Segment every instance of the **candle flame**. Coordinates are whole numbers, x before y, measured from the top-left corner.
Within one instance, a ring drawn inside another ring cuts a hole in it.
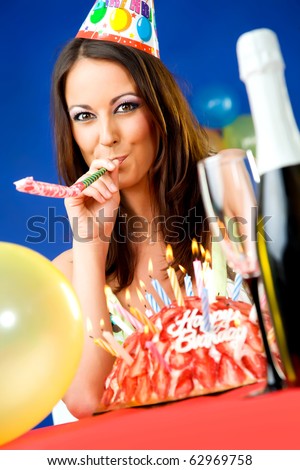
[[[140,302],[143,303],[145,302],[144,297],[142,293],[139,289],[140,288],[136,287],[137,294]]]
[[[111,307],[109,307],[110,303],[116,304],[117,302],[118,304],[118,300],[111,287],[107,285],[105,285],[104,290],[104,292],[108,309]]]
[[[149,258],[148,267],[148,272],[151,277],[153,273],[153,265],[152,260],[153,259]]]
[[[141,288],[145,291],[146,291],[146,287],[144,282],[141,280],[139,281]]]
[[[197,258],[197,257],[199,253],[198,243],[197,243],[196,239],[193,239],[192,242],[192,252],[195,258]]]
[[[149,327],[150,326],[146,325],[144,327],[144,333],[147,334],[149,333]]]
[[[205,261],[208,265],[209,266],[211,262],[211,256],[209,250],[206,250],[205,253]]]
[[[186,270],[183,266],[179,265],[180,270],[183,272],[184,275],[186,272]]]
[[[204,245],[200,244],[200,249],[201,255],[204,259],[205,257],[206,251],[203,246]]]
[[[103,319],[104,318],[101,318],[99,323],[100,325],[100,329],[103,330],[105,325],[105,323]]]
[[[173,252],[172,248],[170,244],[168,244],[166,250],[166,259],[168,264],[171,264],[173,260]]]

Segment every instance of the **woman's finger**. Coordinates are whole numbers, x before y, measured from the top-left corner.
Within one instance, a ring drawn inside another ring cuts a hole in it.
[[[75,183],[80,182],[84,180],[88,177],[92,175],[97,171],[102,168],[106,168],[108,172],[110,172],[114,171],[118,164],[114,163],[109,160],[104,160],[96,159],[98,160],[93,160],[93,161],[88,171],[79,178]]]
[[[104,169],[105,167],[108,171],[112,171],[115,169],[118,162],[107,159],[94,159],[91,164],[89,170],[89,172],[93,172],[92,173],[98,170],[103,167]]]
[[[94,183],[93,183],[95,188],[96,187],[104,185],[107,190],[112,193],[114,193],[118,191],[118,187],[117,186],[114,182],[111,175],[113,174],[109,173],[106,173]],[[96,184],[97,182],[98,184],[98,185]]]

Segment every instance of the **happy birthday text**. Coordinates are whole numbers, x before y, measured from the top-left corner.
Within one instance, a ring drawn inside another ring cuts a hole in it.
[[[205,332],[204,326],[203,315],[201,315],[196,307],[195,309],[185,311],[183,317],[178,321],[168,327],[167,331],[172,337],[176,339],[174,348],[177,352],[184,353],[194,349],[198,349],[199,347],[210,348],[212,344],[218,344],[227,341],[231,341],[236,339],[243,334],[243,328],[239,326],[230,326],[230,323],[235,320],[240,318],[240,312],[232,309],[215,311],[210,314],[211,323],[213,326],[212,332]]]
[[[129,10],[130,10],[135,13],[143,16],[146,18],[151,20],[151,9],[146,2],[145,2],[141,0],[132,0],[130,1]],[[101,0],[99,1],[98,1],[94,9],[99,9],[104,7],[125,8],[126,4],[128,3],[127,0]]]

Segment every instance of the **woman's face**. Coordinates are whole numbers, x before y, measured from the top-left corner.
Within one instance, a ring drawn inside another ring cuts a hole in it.
[[[120,189],[130,188],[146,180],[148,171],[157,155],[159,138],[158,133],[148,108],[138,93],[137,86],[128,71],[120,64],[108,60],[83,58],[75,63],[67,76],[65,94],[70,117],[73,135],[88,166],[90,166],[94,159],[108,158],[112,160],[118,158],[122,163],[119,169],[119,181]]]

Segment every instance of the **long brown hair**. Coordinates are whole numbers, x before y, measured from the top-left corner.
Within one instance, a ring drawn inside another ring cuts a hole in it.
[[[54,69],[52,84],[52,111],[59,177],[69,185],[73,183],[89,169],[73,137],[65,97],[65,84],[68,73],[76,61],[81,57],[111,60],[120,64],[127,69],[135,81],[141,97],[149,109],[160,136],[159,151],[148,175],[154,200],[150,202],[155,209],[156,214],[163,216],[164,223],[158,224],[164,241],[172,245],[176,267],[180,264],[190,271],[192,264],[191,242],[194,237],[205,247],[209,247],[209,232],[204,223],[205,215],[199,188],[197,172],[197,162],[209,154],[209,148],[207,136],[190,109],[189,105],[176,80],[160,59],[139,50],[111,42],[76,38],[66,45],[59,56]],[[133,243],[128,240],[124,243],[124,224],[120,221],[129,210],[125,205],[121,195],[121,203],[110,245],[107,259],[106,272],[107,276],[116,279],[120,290],[130,285],[133,279],[137,258]]]

